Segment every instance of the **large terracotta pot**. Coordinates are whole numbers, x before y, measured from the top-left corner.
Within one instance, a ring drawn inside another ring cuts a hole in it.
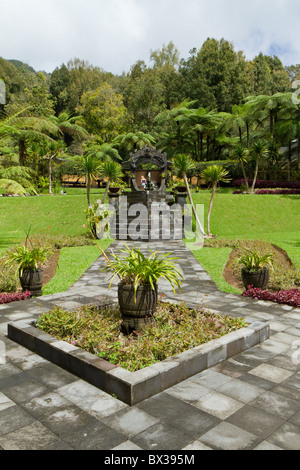
[[[36,297],[37,296],[41,296],[42,294],[42,289],[44,276],[44,272],[43,268],[37,270],[29,269],[24,269],[22,273],[19,277],[20,277],[20,280],[23,292],[28,291],[30,292],[32,296]]]
[[[269,281],[269,269],[265,267],[263,269],[256,271],[249,271],[245,268],[242,269],[242,278],[244,285],[245,289],[248,289],[249,286],[253,286],[255,288],[260,288],[264,290],[266,289]]]

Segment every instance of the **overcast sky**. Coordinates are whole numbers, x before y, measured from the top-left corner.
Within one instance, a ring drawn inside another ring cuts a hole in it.
[[[25,62],[37,70],[51,72],[57,67],[73,58],[77,57],[114,74],[120,74],[129,71],[131,66],[138,60],[143,60],[149,64],[150,50],[161,49],[163,45],[173,41],[180,53],[180,58],[188,58],[190,50],[195,47],[199,50],[207,37],[232,41],[236,50],[242,50],[248,60],[252,59],[261,52],[270,55],[278,55],[285,65],[300,64],[300,43],[299,39],[300,11],[300,0],[294,0],[52,0],[0,0],[0,56],[6,59],[17,59]]]

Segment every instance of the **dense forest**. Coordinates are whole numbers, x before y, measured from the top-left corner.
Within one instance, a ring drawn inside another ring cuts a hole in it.
[[[160,50],[150,51],[149,65],[140,59],[119,77],[76,57],[56,68],[52,73],[38,72],[20,61],[0,58],[0,80],[4,81],[6,90],[6,105],[0,105],[0,181],[15,180],[22,185],[20,167],[24,169],[23,178],[31,171],[39,180],[49,177],[50,161],[54,162],[52,178],[59,179],[63,173],[73,173],[77,171],[71,156],[92,155],[103,161],[109,159],[119,161],[128,159],[131,151],[148,144],[167,152],[170,159],[179,153],[190,155],[200,169],[208,162],[223,161],[229,168],[233,178],[243,177],[243,171],[253,172],[254,162],[261,158],[260,172],[268,179],[299,179],[300,147],[297,143],[300,131],[300,108],[291,84],[300,77],[300,65],[285,67],[277,56],[258,55],[250,61],[228,41],[208,38],[199,49],[193,48],[186,59],[181,59],[176,46],[171,42]],[[254,147],[261,146],[260,153]]]

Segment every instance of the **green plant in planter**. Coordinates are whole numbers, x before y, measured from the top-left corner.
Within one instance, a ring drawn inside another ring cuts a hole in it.
[[[131,248],[124,244],[125,248],[118,251],[124,254],[124,256],[120,256],[116,253],[112,253],[112,260],[109,260],[108,266],[105,267],[103,271],[108,271],[112,272],[111,284],[117,275],[123,284],[132,285],[136,293],[138,286],[142,285],[149,284],[153,290],[159,279],[163,278],[169,282],[175,294],[176,287],[181,288],[182,273],[178,270],[173,262],[177,258],[170,257],[170,253],[162,254],[158,252],[154,252],[148,247],[151,256],[146,257],[139,248],[133,247]]]
[[[157,284],[160,278],[163,278],[169,282],[175,294],[177,288],[181,289],[182,273],[178,270],[173,262],[176,258],[171,257],[170,253],[164,254],[154,252],[149,248],[150,253],[149,257],[145,256],[141,251],[135,247],[130,248],[125,244],[125,248],[120,251],[121,255],[112,252],[112,260],[105,256],[109,264],[102,270],[112,273],[111,281],[109,287],[110,288],[114,279],[119,277],[118,294],[119,305],[123,320],[123,332],[128,335],[134,331],[141,331],[152,321],[152,317],[157,305],[158,298],[157,291]]]
[[[97,230],[105,232],[109,230],[109,218],[113,215],[113,211],[107,209],[105,205],[102,205],[100,200],[98,200],[92,205],[91,205],[84,211],[86,216],[86,224],[83,226],[88,229],[92,236],[92,238],[96,239],[98,235]],[[99,224],[103,223],[103,227],[100,227]]]
[[[128,184],[121,179],[116,180],[118,181],[112,181],[110,184],[110,188],[117,188],[124,189],[128,188]]]
[[[5,255],[2,261],[4,266],[9,266],[7,267],[12,268],[17,264],[17,271],[22,275],[23,271],[27,269],[36,270],[41,269],[48,258],[52,253],[46,248],[37,247],[29,248],[24,245],[19,246],[15,247]]]
[[[250,286],[257,288],[265,289],[267,287],[269,280],[269,270],[266,265],[272,266],[273,253],[269,253],[262,255],[257,251],[247,250],[246,248],[244,255],[237,259],[237,263],[242,266],[242,277],[244,285],[246,289]]]
[[[272,260],[274,255],[273,253],[269,253],[265,255],[260,255],[259,251],[255,251],[244,249],[245,253],[241,257],[237,259],[237,263],[241,265],[246,269],[249,271],[256,271],[260,270],[264,268],[266,264],[268,264],[272,267]]]
[[[16,274],[19,274],[21,285],[24,292],[29,291],[33,295],[41,295],[42,291],[43,277],[44,273],[43,268],[46,261],[51,255],[52,253],[49,249],[36,246],[29,248],[26,243],[15,247],[7,252],[1,261],[1,264],[5,267],[13,268],[16,267]]]

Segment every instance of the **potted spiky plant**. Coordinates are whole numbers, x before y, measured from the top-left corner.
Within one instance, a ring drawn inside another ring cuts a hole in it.
[[[154,252],[149,248],[150,253],[148,257],[143,254],[140,249],[134,247],[130,248],[124,243],[124,248],[119,250],[120,254],[112,252],[110,260],[105,253],[108,263],[104,270],[112,273],[109,289],[115,277],[119,277],[118,292],[118,298],[120,310],[122,317],[122,331],[126,334],[130,334],[134,331],[141,332],[148,325],[152,322],[153,317],[158,301],[158,289],[157,284],[160,278],[163,278],[169,282],[174,292],[177,286],[181,290],[182,273],[176,267],[174,263],[175,258],[171,257],[169,253],[165,254]]]
[[[244,254],[239,258],[237,259],[237,263],[243,266],[241,272],[243,283],[245,288],[248,289],[249,286],[256,288],[266,289],[269,281],[269,269],[266,265],[272,266],[273,253],[267,253],[266,255],[262,255],[257,251],[245,250]]]
[[[15,247],[4,256],[2,262],[4,266],[12,267],[17,266],[16,272],[19,276],[20,281],[23,292],[29,291],[33,297],[42,295],[42,288],[44,276],[44,264],[51,254],[51,253],[47,248],[35,247],[29,248],[26,244]]]

